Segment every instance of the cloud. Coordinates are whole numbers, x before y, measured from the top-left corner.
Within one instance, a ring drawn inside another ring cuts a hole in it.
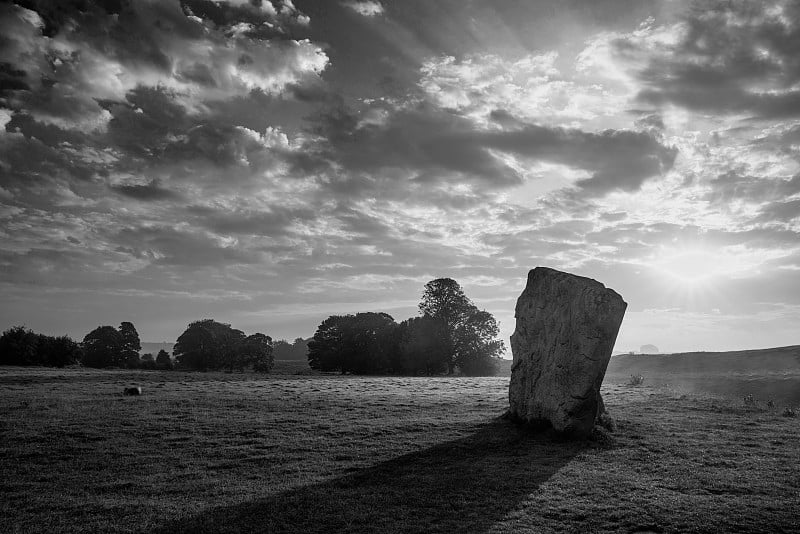
[[[179,266],[191,270],[212,266],[224,267],[245,264],[255,264],[261,262],[261,254],[256,251],[248,251],[236,246],[236,241],[186,228],[178,228],[155,225],[121,229],[113,240],[119,244],[116,251],[147,260],[156,265],[166,265]]]
[[[155,201],[174,200],[180,198],[180,195],[171,190],[161,187],[158,180],[154,179],[145,184],[123,184],[111,186],[111,189],[123,195],[137,200],[146,201]]]
[[[379,1],[367,0],[365,1],[354,1],[344,2],[343,5],[351,9],[362,16],[369,17],[373,17],[384,13],[384,7]]]
[[[577,182],[577,187],[591,195],[601,195],[613,190],[636,191],[646,179],[662,175],[672,167],[677,149],[663,145],[652,133],[610,130],[597,133],[525,123],[503,111],[494,111],[490,116],[493,123],[502,127],[485,128],[453,111],[439,108],[423,101],[413,105],[392,109],[383,109],[379,121],[365,121],[364,113],[357,115],[350,111],[341,109],[322,118],[320,131],[328,142],[327,151],[318,155],[328,158],[349,171],[369,173],[370,178],[335,183],[349,190],[375,188],[375,171],[383,171],[383,176],[391,176],[393,171],[403,171],[396,179],[410,178],[412,182],[434,184],[471,182],[482,188],[500,189],[522,184],[524,161],[528,160],[553,162],[588,171],[590,176]],[[519,165],[502,157],[501,153],[522,159]]]
[[[745,201],[758,204],[771,200],[787,198],[800,193],[800,176],[767,178],[754,176],[744,175],[731,171],[712,179],[708,183],[710,189],[704,198],[713,204],[726,205],[736,201]]]
[[[672,43],[661,43],[648,50],[642,39],[620,38],[614,44],[619,55],[632,59],[646,52],[643,67],[636,73],[645,86],[637,96],[641,102],[657,106],[672,104],[701,112],[745,115],[766,119],[800,115],[800,92],[797,88],[800,70],[796,44],[800,38],[800,7],[794,2],[776,0],[769,2],[733,2],[709,0],[695,3],[678,25],[679,39]]]
[[[779,221],[787,223],[800,217],[800,198],[783,202],[773,202],[761,208],[758,219],[762,221],[771,222]]]
[[[600,117],[607,118],[619,113],[626,103],[626,94],[611,90],[593,80],[583,78],[558,65],[559,55],[555,50],[541,53],[530,53],[514,60],[491,54],[471,54],[459,60],[452,56],[434,57],[422,63],[419,85],[431,101],[442,107],[455,110],[478,121],[484,120],[493,109],[504,109],[525,120],[549,123],[571,121],[576,124],[588,123]]]
[[[297,18],[297,10],[288,0],[273,14],[267,7],[273,4],[191,2],[201,16],[194,15],[189,5],[183,10],[178,2],[143,2],[125,3],[117,12],[108,12],[99,4],[90,3],[83,7],[57,9],[46,3],[35,6],[39,12],[6,3],[0,13],[0,27],[5,35],[0,60],[6,66],[3,70],[3,95],[7,107],[33,115],[37,120],[80,130],[102,130],[111,118],[101,101],[123,101],[128,93],[140,87],[166,88],[193,113],[201,112],[204,102],[258,91],[276,95],[289,86],[296,86],[317,77],[328,64],[328,58],[321,48],[306,39],[291,39],[276,31]],[[214,23],[203,7],[217,9],[214,13],[226,21]]]

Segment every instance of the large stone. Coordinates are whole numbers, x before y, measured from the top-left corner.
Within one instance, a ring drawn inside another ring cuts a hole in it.
[[[516,329],[511,338],[513,361],[509,394],[510,406],[509,415],[514,419],[536,424],[548,423],[557,431],[577,437],[584,437],[590,434],[599,416],[604,410],[599,391],[627,305],[619,294],[594,280],[543,267],[537,267],[529,272],[526,288],[518,299],[515,311]]]

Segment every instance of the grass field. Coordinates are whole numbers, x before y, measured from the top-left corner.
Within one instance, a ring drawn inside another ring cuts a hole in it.
[[[508,378],[368,378],[331,376],[272,375],[0,368],[0,530],[7,532],[444,532],[800,532],[800,419],[781,416],[782,407],[746,406],[740,402],[646,387],[604,386],[606,403],[618,426],[615,434],[584,442],[565,442],[547,432],[535,433],[498,418],[506,408]],[[120,392],[126,385],[142,385],[142,397],[123,397]]]
[[[674,391],[692,393],[708,393],[738,400],[750,394],[763,403],[771,400],[776,404],[794,406],[800,405],[800,345],[765,349],[724,352],[701,352],[651,355],[645,354],[621,355],[612,358],[607,371],[605,382],[623,384],[629,381],[631,373],[643,376],[647,385],[665,387]]]

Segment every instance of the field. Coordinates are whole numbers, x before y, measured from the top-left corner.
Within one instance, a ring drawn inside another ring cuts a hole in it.
[[[612,357],[604,382],[622,384],[629,382],[631,373],[643,376],[647,385],[664,387],[677,392],[709,393],[729,398],[741,399],[748,394],[764,403],[771,400],[779,405],[800,406],[800,345],[765,349],[724,352],[701,352],[649,355],[642,354],[624,355]]]
[[[507,378],[371,378],[296,374],[271,375],[70,369],[0,368],[0,523],[4,532],[442,532],[800,532],[800,419],[782,416],[783,406],[744,405],[740,399],[723,399],[660,388],[606,384],[603,397],[618,426],[615,433],[584,442],[566,442],[548,432],[536,433],[499,418],[507,406]],[[126,385],[142,385],[142,397],[123,397],[120,392]]]

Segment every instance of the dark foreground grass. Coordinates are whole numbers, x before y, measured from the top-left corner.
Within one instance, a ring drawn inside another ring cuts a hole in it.
[[[363,378],[323,376],[274,376],[0,368],[0,529],[4,532],[223,532],[800,532],[800,422],[773,410],[697,396],[680,396],[646,387],[608,386],[604,396],[618,427],[612,441],[566,442],[549,433],[535,433],[497,418],[507,406],[507,378]],[[144,396],[122,397],[122,388],[141,384]]]

